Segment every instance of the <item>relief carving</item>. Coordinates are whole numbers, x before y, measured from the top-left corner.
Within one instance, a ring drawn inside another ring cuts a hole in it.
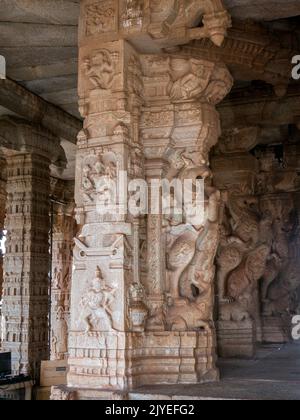
[[[89,333],[93,331],[109,331],[114,330],[114,326],[111,306],[115,298],[116,288],[108,286],[102,273],[101,269],[98,266],[94,278],[88,282],[85,292],[80,302],[80,306],[82,309],[79,322],[85,326],[85,333]]]
[[[86,17],[86,35],[89,36],[101,34],[115,31],[117,29],[116,26],[117,21],[116,18],[116,2],[113,0],[104,0],[87,6],[85,11]]]
[[[86,58],[83,63],[82,66],[84,73],[87,77],[94,88],[102,89],[103,91],[110,90],[113,84],[114,79],[116,71],[114,59],[111,52],[107,50],[103,49],[98,51],[90,58]]]

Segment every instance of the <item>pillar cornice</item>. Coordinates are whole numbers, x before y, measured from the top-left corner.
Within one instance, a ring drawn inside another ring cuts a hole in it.
[[[48,161],[60,168],[65,168],[66,164],[66,157],[63,149],[60,143],[60,139],[54,135],[48,130],[41,126],[32,124],[25,120],[16,117],[6,116],[0,118],[0,147],[16,154],[22,153],[35,154],[50,160]]]

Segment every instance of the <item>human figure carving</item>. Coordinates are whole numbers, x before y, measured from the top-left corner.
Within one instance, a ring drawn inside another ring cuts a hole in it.
[[[97,266],[95,277],[89,282],[87,290],[81,300],[80,305],[82,309],[80,320],[86,326],[85,332],[88,333],[94,330],[98,327],[99,321],[105,325],[100,328],[108,328],[108,330],[114,329],[111,305],[114,299],[116,289],[106,285],[101,269]]]
[[[100,88],[104,90],[108,90],[111,88],[114,78],[114,72],[115,74],[114,66],[112,58],[110,54],[107,50],[100,50],[94,57],[86,59],[83,64],[83,68],[90,81],[96,88]]]

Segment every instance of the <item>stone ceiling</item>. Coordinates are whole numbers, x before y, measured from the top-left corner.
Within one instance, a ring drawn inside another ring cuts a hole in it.
[[[77,102],[77,24],[79,13],[79,0],[0,0],[0,54],[6,56],[8,68],[8,76],[47,101],[58,106],[73,115],[79,117]],[[262,21],[276,20],[300,15],[300,9],[299,0],[224,0],[225,5],[234,18],[243,19],[254,19]]]

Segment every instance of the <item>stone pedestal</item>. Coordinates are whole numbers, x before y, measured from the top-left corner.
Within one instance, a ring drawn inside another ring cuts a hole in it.
[[[252,358],[255,356],[256,348],[255,329],[252,321],[251,320],[238,323],[230,321],[219,321],[217,324],[218,350],[219,356],[225,358]]]

